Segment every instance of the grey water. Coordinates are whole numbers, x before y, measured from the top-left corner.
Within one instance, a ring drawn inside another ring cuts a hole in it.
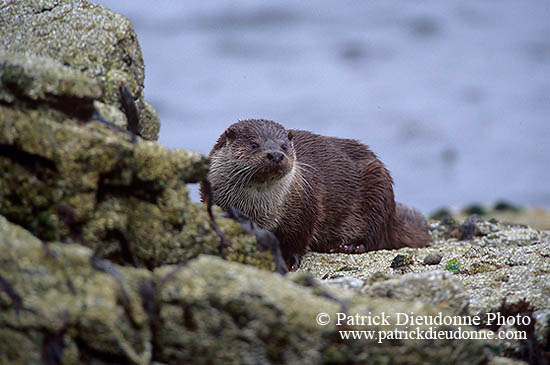
[[[474,202],[492,203],[499,199],[530,206],[550,207],[550,2],[506,0],[344,1],[187,1],[101,0],[96,2],[124,15],[131,21],[138,35],[146,66],[145,97],[156,109],[161,119],[160,144],[170,148],[185,148],[207,154],[221,132],[230,124],[240,119],[263,118],[279,121],[288,128],[307,129],[320,134],[358,139],[371,147],[392,172],[397,199],[428,213],[441,206],[462,206]],[[197,201],[198,195],[195,188],[191,196]]]

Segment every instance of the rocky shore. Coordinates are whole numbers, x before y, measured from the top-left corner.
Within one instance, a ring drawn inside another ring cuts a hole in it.
[[[145,71],[138,41],[129,20],[101,6],[82,0],[8,1],[0,10],[0,363],[23,364],[132,363],[136,364],[223,363],[482,363],[505,364],[548,360],[550,342],[550,232],[471,217],[460,223],[448,218],[430,221],[433,247],[371,252],[358,255],[308,253],[299,271],[285,276],[274,273],[274,256],[234,221],[213,210],[220,232],[215,231],[204,206],[190,201],[186,184],[203,181],[209,165],[206,156],[183,150],[167,150],[156,143],[160,122],[153,107],[146,103],[143,86]],[[343,339],[340,331],[365,330],[387,334],[430,329],[426,323],[405,328],[396,322],[397,313],[412,313],[420,317],[455,316],[480,316],[483,325],[443,324],[437,331],[469,331],[476,334],[525,331],[529,336],[523,340],[493,340],[469,338],[412,339],[403,337]],[[531,319],[531,325],[489,326],[486,313],[500,313],[505,319],[518,315]],[[388,323],[363,325],[349,322],[336,324],[338,313],[348,316],[388,316]],[[138,126],[126,104],[122,89],[129,91],[136,109]],[[333,320],[320,325],[320,313]],[[230,242],[230,247],[224,247],[219,232]]]

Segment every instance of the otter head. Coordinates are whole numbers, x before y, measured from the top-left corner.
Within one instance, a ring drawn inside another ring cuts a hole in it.
[[[273,121],[252,119],[238,122],[231,125],[219,138],[211,155],[213,162],[217,157],[223,159],[223,163],[230,167],[240,182],[250,186],[268,184],[282,178],[292,170],[295,154],[292,142],[292,131],[288,131],[281,125]]]

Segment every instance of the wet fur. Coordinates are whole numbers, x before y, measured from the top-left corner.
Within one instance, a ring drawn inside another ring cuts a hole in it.
[[[321,136],[305,131],[291,130],[291,141],[287,139],[288,131],[280,124],[264,120],[249,120],[236,123],[228,128],[230,139],[227,132],[221,135],[210,154],[211,168],[208,176],[211,183],[215,203],[226,209],[234,207],[250,217],[261,227],[272,231],[279,239],[285,259],[292,264],[293,258],[298,258],[308,251],[328,252],[341,245],[362,244],[369,250],[424,246],[431,240],[424,217],[418,212],[394,201],[393,181],[387,169],[369,148],[355,140]],[[247,166],[257,166],[262,160],[245,149],[253,140],[264,141],[268,138],[289,145],[285,155],[285,173],[281,179],[271,180],[263,184],[236,183],[238,179],[231,175]]]

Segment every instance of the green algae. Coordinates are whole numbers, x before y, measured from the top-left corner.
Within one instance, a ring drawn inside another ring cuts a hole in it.
[[[456,258],[454,258],[446,262],[445,269],[455,274],[458,274],[460,271],[460,265],[461,267],[459,260]]]

